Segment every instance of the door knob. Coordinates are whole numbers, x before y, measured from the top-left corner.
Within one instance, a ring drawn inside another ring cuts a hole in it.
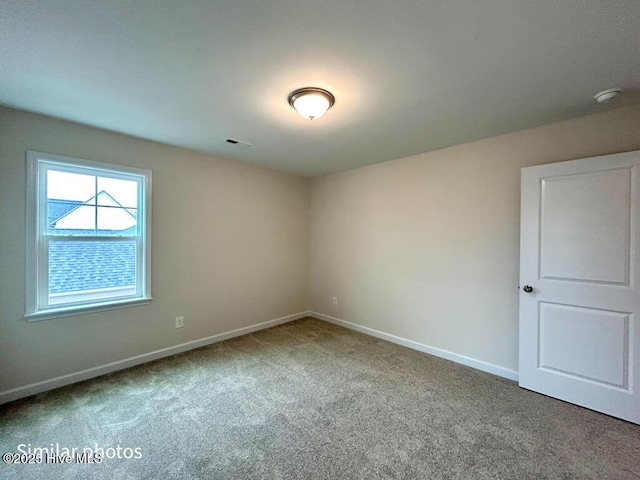
[[[529,285],[525,285],[523,288],[523,291],[527,293],[531,293],[533,291],[533,287]]]

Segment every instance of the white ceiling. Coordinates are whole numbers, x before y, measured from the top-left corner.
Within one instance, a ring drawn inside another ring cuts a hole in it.
[[[310,176],[315,176],[423,152],[629,104],[640,103],[640,0],[276,0],[260,1],[222,0],[70,1],[0,0],[0,103],[119,132]],[[336,97],[336,105],[322,118],[312,122],[299,117],[287,104],[287,94],[304,85],[329,89]],[[612,107],[597,105],[591,96],[609,86],[627,89]],[[251,148],[233,147],[223,140],[230,137],[251,143]]]

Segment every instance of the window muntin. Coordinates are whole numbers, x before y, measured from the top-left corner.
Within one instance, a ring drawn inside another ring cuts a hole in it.
[[[78,313],[125,303],[150,299],[149,228],[151,172],[144,170],[86,161],[28,151],[29,183],[28,199],[29,247],[27,281],[27,318],[59,316],[73,312]]]

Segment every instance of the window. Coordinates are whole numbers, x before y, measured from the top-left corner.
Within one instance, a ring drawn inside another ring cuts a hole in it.
[[[28,178],[27,193],[27,292],[26,319],[38,320],[150,302],[150,245],[151,171],[82,160],[29,151],[27,155]]]

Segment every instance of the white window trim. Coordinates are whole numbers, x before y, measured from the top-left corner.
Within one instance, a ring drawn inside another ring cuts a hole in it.
[[[152,300],[151,291],[151,229],[152,207],[151,196],[152,172],[148,170],[80,159],[34,151],[27,151],[26,246],[26,302],[24,318],[28,321],[36,321],[64,317],[147,304]],[[113,176],[114,171],[141,175],[144,179],[142,183],[143,189],[140,193],[139,204],[144,206],[138,219],[141,229],[141,243],[144,247],[144,252],[138,251],[141,256],[142,272],[140,295],[130,298],[119,298],[102,302],[98,301],[88,304],[40,307],[39,299],[49,292],[44,292],[43,273],[48,270],[38,263],[45,261],[39,232],[41,219],[39,216],[46,199],[40,190],[39,165],[44,162],[49,162],[64,165],[86,167],[103,170]]]

